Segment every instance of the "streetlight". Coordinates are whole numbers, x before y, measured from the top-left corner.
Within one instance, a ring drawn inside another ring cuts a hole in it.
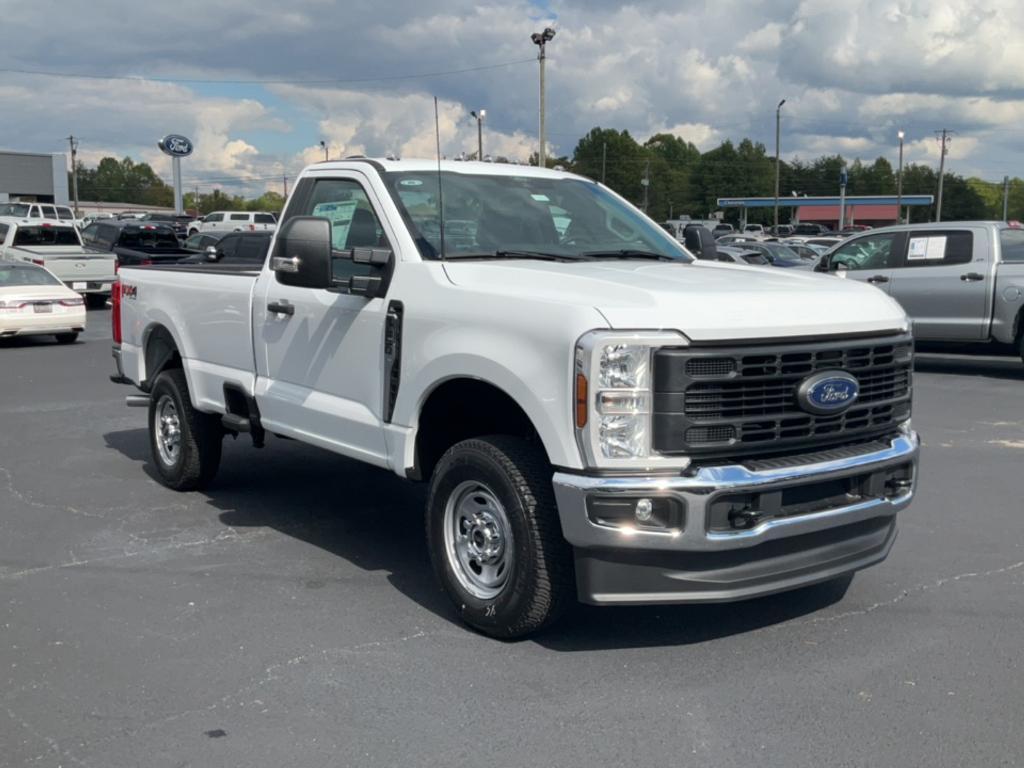
[[[327,144],[324,140],[320,140],[319,143],[320,147],[324,150],[324,158],[325,162],[329,160],[329,152]]]
[[[899,159],[897,181],[897,223],[903,223],[902,210],[902,181],[903,159],[903,153],[905,132],[901,129],[897,133],[899,144]]]
[[[542,31],[531,35],[531,41],[539,47],[538,57],[540,78],[539,141],[538,166],[546,168],[545,125],[545,77],[546,43],[552,40],[555,35],[555,30],[549,26]]]
[[[781,109],[787,99],[782,99],[777,106],[776,115],[776,136],[775,169],[774,219],[774,223],[775,231],[778,232],[779,218],[778,204],[779,196],[780,166],[780,119]]]
[[[482,128],[482,124],[486,114],[486,109],[481,109],[477,111],[471,111],[471,115],[476,119],[478,130],[478,153],[477,160],[483,162]]]

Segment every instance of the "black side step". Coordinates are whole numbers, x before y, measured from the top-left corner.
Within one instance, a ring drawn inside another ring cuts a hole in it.
[[[222,415],[221,422],[225,429],[233,432],[242,433],[248,433],[252,430],[252,425],[249,417],[231,413]]]

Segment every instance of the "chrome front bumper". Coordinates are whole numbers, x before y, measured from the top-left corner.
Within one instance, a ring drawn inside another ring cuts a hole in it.
[[[810,463],[757,469],[739,465],[701,467],[684,476],[593,476],[556,472],[554,487],[564,536],[575,547],[578,588],[582,601],[598,603],[699,602],[734,600],[806,585],[871,565],[885,558],[896,536],[895,515],[912,501],[916,484],[919,441],[914,433],[889,438],[887,447],[838,458],[825,452],[807,457]],[[722,530],[720,514],[711,524],[715,502],[745,494],[796,493],[833,480],[871,477],[899,467],[909,474],[909,484],[850,499],[848,503],[826,504],[809,511],[768,515],[748,528]],[[594,523],[588,515],[588,498],[669,497],[685,505],[684,524],[672,530],[646,530],[641,526],[618,528]]]

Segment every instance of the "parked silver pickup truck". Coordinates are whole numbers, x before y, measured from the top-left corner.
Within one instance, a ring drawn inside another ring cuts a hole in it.
[[[875,285],[898,301],[912,318],[915,338],[921,341],[960,342],[997,342],[1014,345],[1024,359],[1024,229],[1001,222],[977,222],[932,223],[898,226],[872,230],[843,242],[824,256],[817,268]]]
[[[0,216],[0,259],[28,262],[47,268],[69,288],[82,295],[90,308],[100,308],[106,305],[115,277],[115,256],[111,253],[100,253],[84,247],[77,229],[69,224],[47,221],[32,221]]]

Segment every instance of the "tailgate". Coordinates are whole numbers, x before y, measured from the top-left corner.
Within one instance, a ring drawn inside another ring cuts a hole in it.
[[[67,283],[90,282],[100,282],[111,283],[115,277],[115,261],[112,254],[83,253],[70,254],[50,255],[43,258],[45,266],[49,269],[59,278]]]

